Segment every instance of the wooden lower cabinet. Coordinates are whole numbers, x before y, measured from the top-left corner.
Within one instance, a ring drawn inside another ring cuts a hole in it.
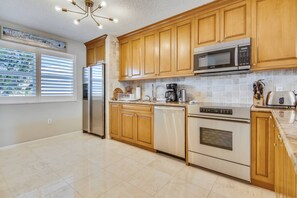
[[[127,112],[123,111],[121,113],[121,117],[120,121],[121,125],[120,130],[120,138],[126,141],[133,142],[135,142],[135,134],[134,130],[135,120],[135,113],[131,112]]]
[[[136,128],[136,140],[137,144],[147,147],[153,148],[153,139],[154,141],[153,134],[153,125],[154,127],[153,121],[153,117],[151,114],[143,113],[139,113],[135,116],[137,116],[136,121],[137,119]]]
[[[274,170],[275,172],[274,163],[274,133],[274,122],[271,113],[261,112],[252,112],[252,135],[251,133],[252,138],[251,173],[252,184],[265,188],[272,190],[274,190]]]
[[[294,198],[297,196],[296,191],[296,174],[291,160],[285,147],[281,137],[279,133],[279,131],[276,127],[275,132],[275,165],[276,163],[275,172],[275,190],[277,197],[282,198],[286,197],[287,198]]]
[[[148,105],[136,105],[124,104],[110,103],[110,134],[111,138],[112,138],[143,147],[151,149],[155,148],[154,147],[154,135],[153,110],[152,106]]]
[[[110,112],[110,136],[113,138],[119,138],[120,134],[120,128],[119,124],[120,114],[120,105],[118,104],[110,104],[109,108]]]

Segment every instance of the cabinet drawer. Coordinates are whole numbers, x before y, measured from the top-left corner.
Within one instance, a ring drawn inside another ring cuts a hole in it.
[[[138,113],[138,111],[147,112],[152,112],[152,106],[148,105],[139,105],[127,104],[123,104],[122,107],[123,110],[133,111],[137,111]]]

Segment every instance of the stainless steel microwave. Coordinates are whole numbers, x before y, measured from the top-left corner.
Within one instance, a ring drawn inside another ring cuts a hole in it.
[[[194,74],[215,74],[234,73],[238,73],[249,72],[250,68],[251,58],[251,38],[245,38],[247,39],[235,40],[235,41],[219,43],[211,46],[200,47],[194,49]]]

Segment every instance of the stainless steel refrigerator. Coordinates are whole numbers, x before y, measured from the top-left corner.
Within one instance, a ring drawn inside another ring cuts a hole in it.
[[[99,64],[97,65],[83,68],[83,131],[87,133],[91,133],[99,136],[104,139],[105,135],[105,64]]]

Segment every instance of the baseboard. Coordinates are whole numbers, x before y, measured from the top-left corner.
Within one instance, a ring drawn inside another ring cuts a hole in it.
[[[57,135],[52,136],[38,139],[24,142],[19,143],[5,146],[1,147],[0,146],[0,150],[4,150],[16,147],[21,146],[35,142],[42,140],[51,139],[61,136],[64,136],[75,133],[82,133],[82,130],[79,131],[69,132],[63,134]]]

